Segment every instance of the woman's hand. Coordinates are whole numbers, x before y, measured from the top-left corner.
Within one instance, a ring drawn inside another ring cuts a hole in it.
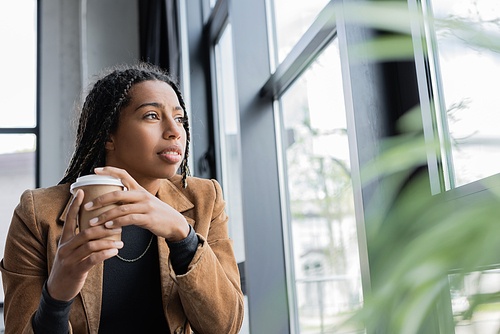
[[[113,167],[105,167],[95,169],[96,174],[103,175],[108,175],[120,179],[128,191],[117,191],[104,194],[98,197],[91,202],[86,204],[84,209],[90,211],[112,204],[119,204],[119,206],[105,212],[89,222],[90,226],[96,226],[103,225],[107,228],[113,228],[130,225],[135,225],[147,229],[157,236],[161,236],[168,240],[173,242],[182,240],[187,237],[189,230],[189,225],[183,216],[169,205],[163,202],[138,184],[125,170]]]
[[[62,301],[68,301],[72,299],[79,293],[83,286],[89,271],[97,264],[116,255],[119,249],[123,247],[123,241],[105,240],[101,238],[122,232],[121,228],[107,229],[102,226],[92,227],[75,235],[79,210],[83,200],[84,195],[82,190],[78,190],[75,195],[68,209],[60,241],[52,269],[47,282],[47,289],[52,298]]]

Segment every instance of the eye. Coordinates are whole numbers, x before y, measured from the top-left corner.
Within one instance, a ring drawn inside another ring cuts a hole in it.
[[[144,114],[143,118],[146,119],[159,119],[159,117],[157,113],[155,112],[149,112],[145,114]]]
[[[185,117],[183,116],[177,116],[174,118],[177,123],[184,124],[185,122]]]

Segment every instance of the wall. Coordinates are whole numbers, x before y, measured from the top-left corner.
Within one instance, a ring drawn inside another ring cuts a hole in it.
[[[82,87],[86,85],[87,77],[97,73],[101,68],[124,62],[135,62],[139,57],[139,48],[138,9],[137,0],[45,0],[40,2],[41,7],[40,30],[39,96],[40,128],[40,187],[55,185],[62,177],[70,159],[73,149],[77,115],[75,103],[79,101]]]
[[[96,74],[102,69],[120,63],[130,63],[139,60],[139,36],[138,7],[137,0],[88,0],[87,13],[87,53],[88,75],[89,77]]]

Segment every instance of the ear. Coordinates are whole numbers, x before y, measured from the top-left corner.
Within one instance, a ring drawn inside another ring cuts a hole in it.
[[[106,142],[105,149],[106,150],[111,151],[115,149],[113,136],[111,135],[110,134]]]

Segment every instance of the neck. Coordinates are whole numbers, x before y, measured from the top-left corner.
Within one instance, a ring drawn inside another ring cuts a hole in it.
[[[147,191],[153,195],[156,195],[160,187],[161,181],[160,179],[150,179],[146,180],[136,180],[139,184],[141,186]]]

